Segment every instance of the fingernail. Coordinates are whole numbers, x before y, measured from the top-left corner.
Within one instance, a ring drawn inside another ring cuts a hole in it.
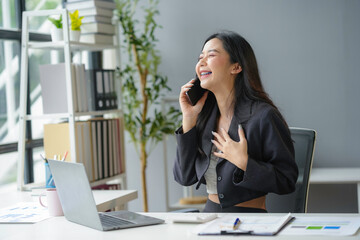
[[[214,141],[215,140],[211,139],[211,142],[214,143]]]
[[[241,129],[242,129],[242,125],[240,124],[238,124],[238,128]]]
[[[211,131],[214,136],[215,132],[213,131]]]

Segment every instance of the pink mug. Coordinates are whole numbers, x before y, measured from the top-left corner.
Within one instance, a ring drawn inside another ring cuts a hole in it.
[[[44,207],[49,209],[49,215],[52,216],[64,216],[61,204],[57,193],[56,188],[48,188],[50,189],[46,189],[46,191],[40,194],[39,199],[40,205]],[[46,192],[47,202],[47,207],[42,201],[42,196],[45,195]]]

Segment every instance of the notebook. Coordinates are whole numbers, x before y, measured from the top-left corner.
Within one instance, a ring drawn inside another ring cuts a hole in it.
[[[164,223],[164,220],[139,214],[129,211],[102,212],[97,212],[96,205],[85,170],[84,165],[80,163],[74,163],[52,160],[48,160],[54,179],[64,214],[67,220],[79,224],[92,228],[103,231],[128,228],[151,225]]]

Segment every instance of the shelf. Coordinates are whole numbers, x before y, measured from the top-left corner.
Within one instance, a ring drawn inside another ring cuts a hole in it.
[[[71,41],[69,42],[71,51],[101,51],[107,49],[114,49],[118,47],[114,45],[102,44],[95,44],[89,43],[75,42]],[[28,43],[28,47],[34,49],[38,49],[59,50],[63,50],[65,43],[65,41],[61,41],[57,42],[30,42]]]
[[[98,115],[102,115],[114,113],[122,113],[122,110],[120,109],[113,109],[109,110],[103,110],[87,112],[79,112],[74,114],[75,117],[82,116],[87,116]]]
[[[70,113],[53,113],[55,114],[50,114],[32,115],[26,115],[26,120],[45,119],[54,119],[68,118],[70,117]],[[116,113],[120,113],[123,111],[120,109],[113,109],[109,110],[103,110],[87,112],[80,112],[74,113],[75,118],[76,117],[87,116],[95,116],[109,114]]]
[[[91,187],[92,187],[104,184],[111,182],[118,183],[122,181],[121,179],[125,178],[126,174],[125,173],[121,173],[111,177],[98,180],[95,181],[90,183]],[[24,191],[32,191],[33,187],[34,188],[44,187],[45,183],[46,182],[39,182],[37,183],[33,183],[25,184],[23,188]]]
[[[45,182],[37,182],[39,183],[34,183],[24,184],[23,189],[21,190],[26,191],[32,191],[33,188],[40,188],[44,186],[45,186]]]
[[[77,121],[85,121],[89,118],[103,116],[105,119],[122,115],[122,109],[117,109],[81,112],[74,112],[75,103],[74,102],[76,95],[73,84],[73,70],[70,68],[73,61],[71,52],[77,52],[86,51],[93,52],[111,49],[115,50],[117,67],[119,67],[120,61],[120,49],[118,44],[119,36],[117,30],[114,37],[114,44],[97,44],[69,41],[69,34],[64,34],[64,40],[57,42],[48,41],[46,42],[29,42],[29,18],[33,17],[57,15],[61,14],[63,21],[64,33],[70,33],[69,27],[68,10],[64,9],[57,9],[55,10],[27,11],[22,12],[23,22],[21,34],[21,51],[20,84],[20,105],[19,132],[20,134],[18,142],[18,175],[17,184],[19,190],[25,190],[40,185],[38,184],[25,184],[24,179],[25,166],[26,144],[27,121],[47,119],[63,120],[68,121],[69,135],[69,146],[67,150],[73,156],[78,156],[79,146],[77,146],[75,127]],[[54,50],[63,51],[64,55],[66,92],[68,107],[65,112],[45,114],[41,113],[33,114],[27,114],[27,92],[30,85],[29,80],[29,65],[30,57],[29,49],[42,49],[47,51]],[[105,179],[95,181],[90,184],[94,186],[106,183],[121,183],[121,188],[126,189],[126,174],[122,173]],[[122,159],[124,165],[122,170],[125,171],[125,159]],[[81,62],[81,55],[78,61]],[[115,24],[117,29],[119,25]],[[44,185],[44,182],[39,184]],[[99,137],[97,140],[101,140]]]
[[[121,182],[121,179],[125,178],[125,173],[121,173],[111,177],[102,179],[101,180],[97,180],[93,182],[90,182],[91,187],[92,187],[108,183],[113,181],[117,183],[118,183],[119,179]],[[122,186],[121,186],[122,188],[124,187]]]

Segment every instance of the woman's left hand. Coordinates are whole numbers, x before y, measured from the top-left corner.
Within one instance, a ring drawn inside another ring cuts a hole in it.
[[[211,140],[215,146],[222,152],[214,152],[215,156],[225,159],[229,161],[244,171],[246,171],[247,164],[248,160],[247,145],[247,141],[245,137],[244,131],[239,124],[238,131],[240,141],[238,142],[232,140],[226,131],[222,127],[221,134],[214,132],[213,133],[217,140]]]

